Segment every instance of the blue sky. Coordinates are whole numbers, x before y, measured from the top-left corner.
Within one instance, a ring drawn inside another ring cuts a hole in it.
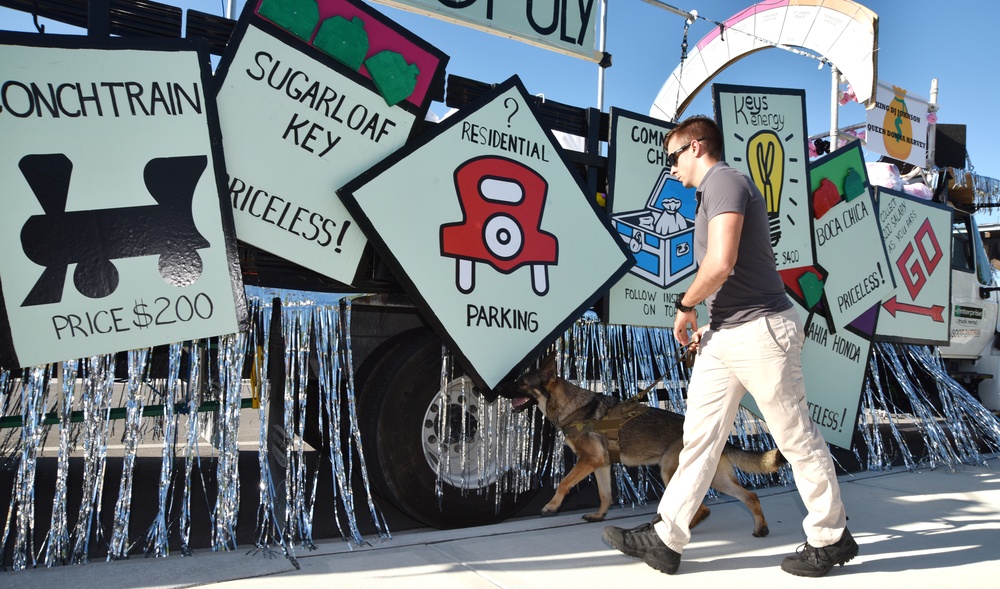
[[[994,112],[998,80],[996,56],[1000,55],[1000,33],[996,28],[1000,7],[994,0],[869,0],[860,2],[879,15],[879,80],[907,89],[908,93],[929,99],[932,79],[938,79],[938,122],[967,125],[967,149],[976,173],[1000,179],[1000,114]],[[531,93],[576,106],[596,107],[598,103],[598,68],[596,64],[446,22],[390,8],[373,2],[373,6],[450,55],[448,72],[486,82],[501,82],[516,73]],[[604,105],[646,114],[665,80],[679,63],[685,19],[642,0],[609,0],[607,47],[614,59],[605,76]],[[735,63],[712,81],[721,83],[805,89],[809,132],[812,136],[829,130],[832,99],[830,69],[813,59],[778,49],[767,49]],[[665,3],[685,11],[696,10],[702,18],[690,26],[688,41],[690,49],[719,22],[754,3],[747,0],[678,0]],[[0,30],[34,30],[31,15],[0,8]],[[226,12],[225,0],[178,0],[168,3],[221,15]],[[861,105],[851,102],[838,108],[840,126],[864,122],[865,112]],[[711,91],[706,87],[683,114],[712,114]],[[42,18],[49,32],[72,32],[70,28]],[[995,222],[1000,219],[1000,211],[981,219]],[[441,115],[448,109],[441,104],[431,109]],[[243,0],[236,1],[236,11],[242,10]]]

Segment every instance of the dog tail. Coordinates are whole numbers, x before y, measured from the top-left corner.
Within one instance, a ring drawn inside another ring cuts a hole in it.
[[[774,449],[762,452],[744,450],[734,445],[727,443],[723,452],[733,465],[746,473],[757,474],[774,474],[788,462],[778,449]]]

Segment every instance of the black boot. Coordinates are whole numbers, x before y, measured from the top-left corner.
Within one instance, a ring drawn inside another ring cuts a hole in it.
[[[677,572],[680,564],[681,555],[665,545],[653,528],[654,524],[660,519],[658,515],[652,522],[629,529],[625,529],[615,526],[608,526],[604,528],[602,535],[604,542],[611,547],[616,549],[628,556],[641,559],[654,569],[671,575]]]
[[[836,565],[842,565],[856,557],[860,549],[846,527],[839,541],[831,545],[819,548],[811,546],[807,541],[796,551],[796,555],[786,557],[781,564],[782,570],[794,575],[808,577],[820,577],[825,575]]]

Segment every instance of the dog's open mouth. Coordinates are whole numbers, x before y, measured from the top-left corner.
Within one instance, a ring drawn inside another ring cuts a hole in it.
[[[516,413],[521,412],[537,404],[536,400],[531,394],[526,394],[519,384],[513,380],[502,382],[494,388],[494,392],[499,396],[511,400],[512,413]]]
[[[518,397],[511,399],[512,413],[517,413],[525,410],[536,404],[536,402],[534,398],[527,396],[522,397]]]

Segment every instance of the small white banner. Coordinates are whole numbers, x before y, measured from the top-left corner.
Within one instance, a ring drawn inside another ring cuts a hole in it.
[[[909,93],[904,89],[886,84],[880,81],[877,87],[875,106],[867,111],[867,132],[866,147],[870,150],[919,167],[925,167],[927,156],[927,124],[928,104],[927,100]]]

